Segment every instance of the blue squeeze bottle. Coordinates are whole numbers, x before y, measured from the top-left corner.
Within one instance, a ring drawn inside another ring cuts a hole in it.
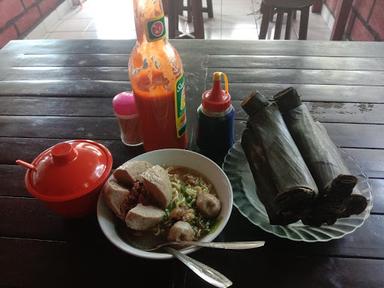
[[[228,91],[228,79],[226,74],[222,72],[213,72],[213,85],[212,89],[205,91],[202,95],[202,102],[197,111],[198,117],[197,144],[201,153],[208,157],[219,164],[223,161],[224,157],[232,146],[234,142],[235,132],[234,122],[235,116],[235,110],[231,103],[231,97]],[[221,77],[223,76],[225,83],[225,91],[221,87]]]

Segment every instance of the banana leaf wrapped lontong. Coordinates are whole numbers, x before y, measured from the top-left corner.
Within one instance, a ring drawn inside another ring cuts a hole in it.
[[[358,180],[349,170],[346,166],[340,154],[339,150],[330,138],[322,124],[318,122],[314,121],[306,105],[302,104],[300,97],[295,89],[291,87],[278,93],[274,97],[289,131],[293,138],[319,189],[319,196],[314,204],[311,213],[302,219],[305,224],[319,226],[324,223],[333,224],[339,218],[361,213],[367,207],[367,199],[356,192],[352,194],[356,185]]]
[[[242,137],[242,146],[245,153],[256,183],[258,196],[263,203],[267,211],[271,224],[277,224],[284,225],[295,222],[303,217],[308,213],[307,209],[312,206],[317,195],[318,191],[316,184],[285,124],[277,105],[267,100],[258,92],[254,92],[242,102],[242,107],[249,116],[247,127]]]

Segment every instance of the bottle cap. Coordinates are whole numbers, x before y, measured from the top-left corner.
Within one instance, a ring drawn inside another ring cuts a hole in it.
[[[128,116],[135,116],[138,114],[135,101],[134,94],[130,91],[126,91],[118,94],[114,97],[112,103],[114,111],[117,116],[127,117]]]
[[[231,103],[231,97],[228,91],[228,79],[226,74],[222,72],[213,72],[213,85],[212,89],[205,91],[202,96],[202,105],[205,110],[212,112],[224,112],[230,107]],[[224,78],[225,86],[225,91],[221,87],[221,76],[225,77]]]

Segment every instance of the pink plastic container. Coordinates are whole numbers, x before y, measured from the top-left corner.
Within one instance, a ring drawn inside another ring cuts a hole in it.
[[[121,134],[121,139],[124,144],[128,146],[137,146],[142,144],[142,139],[140,131],[140,127],[139,116],[136,107],[135,100],[134,96],[132,92],[122,92],[115,96],[112,102],[114,112],[118,120],[119,125]]]

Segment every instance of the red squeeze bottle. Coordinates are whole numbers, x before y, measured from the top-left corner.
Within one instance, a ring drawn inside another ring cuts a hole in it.
[[[136,26],[137,42],[131,53],[128,66],[129,75],[140,119],[140,124],[144,145],[144,149],[147,151],[165,148],[187,148],[185,96],[185,81],[183,67],[177,50],[167,41],[163,9],[161,0],[134,0],[135,28]]]
[[[228,79],[225,73],[221,72],[215,72],[213,75],[213,85],[212,89],[205,91],[202,96],[202,102],[197,111],[198,120],[197,137],[197,144],[201,153],[213,160],[220,165],[224,158],[224,157],[232,146],[235,138],[235,128],[234,124],[235,116],[235,110],[231,102],[231,97],[228,90]],[[225,84],[225,90],[222,89],[221,84],[221,77],[223,77]]]

